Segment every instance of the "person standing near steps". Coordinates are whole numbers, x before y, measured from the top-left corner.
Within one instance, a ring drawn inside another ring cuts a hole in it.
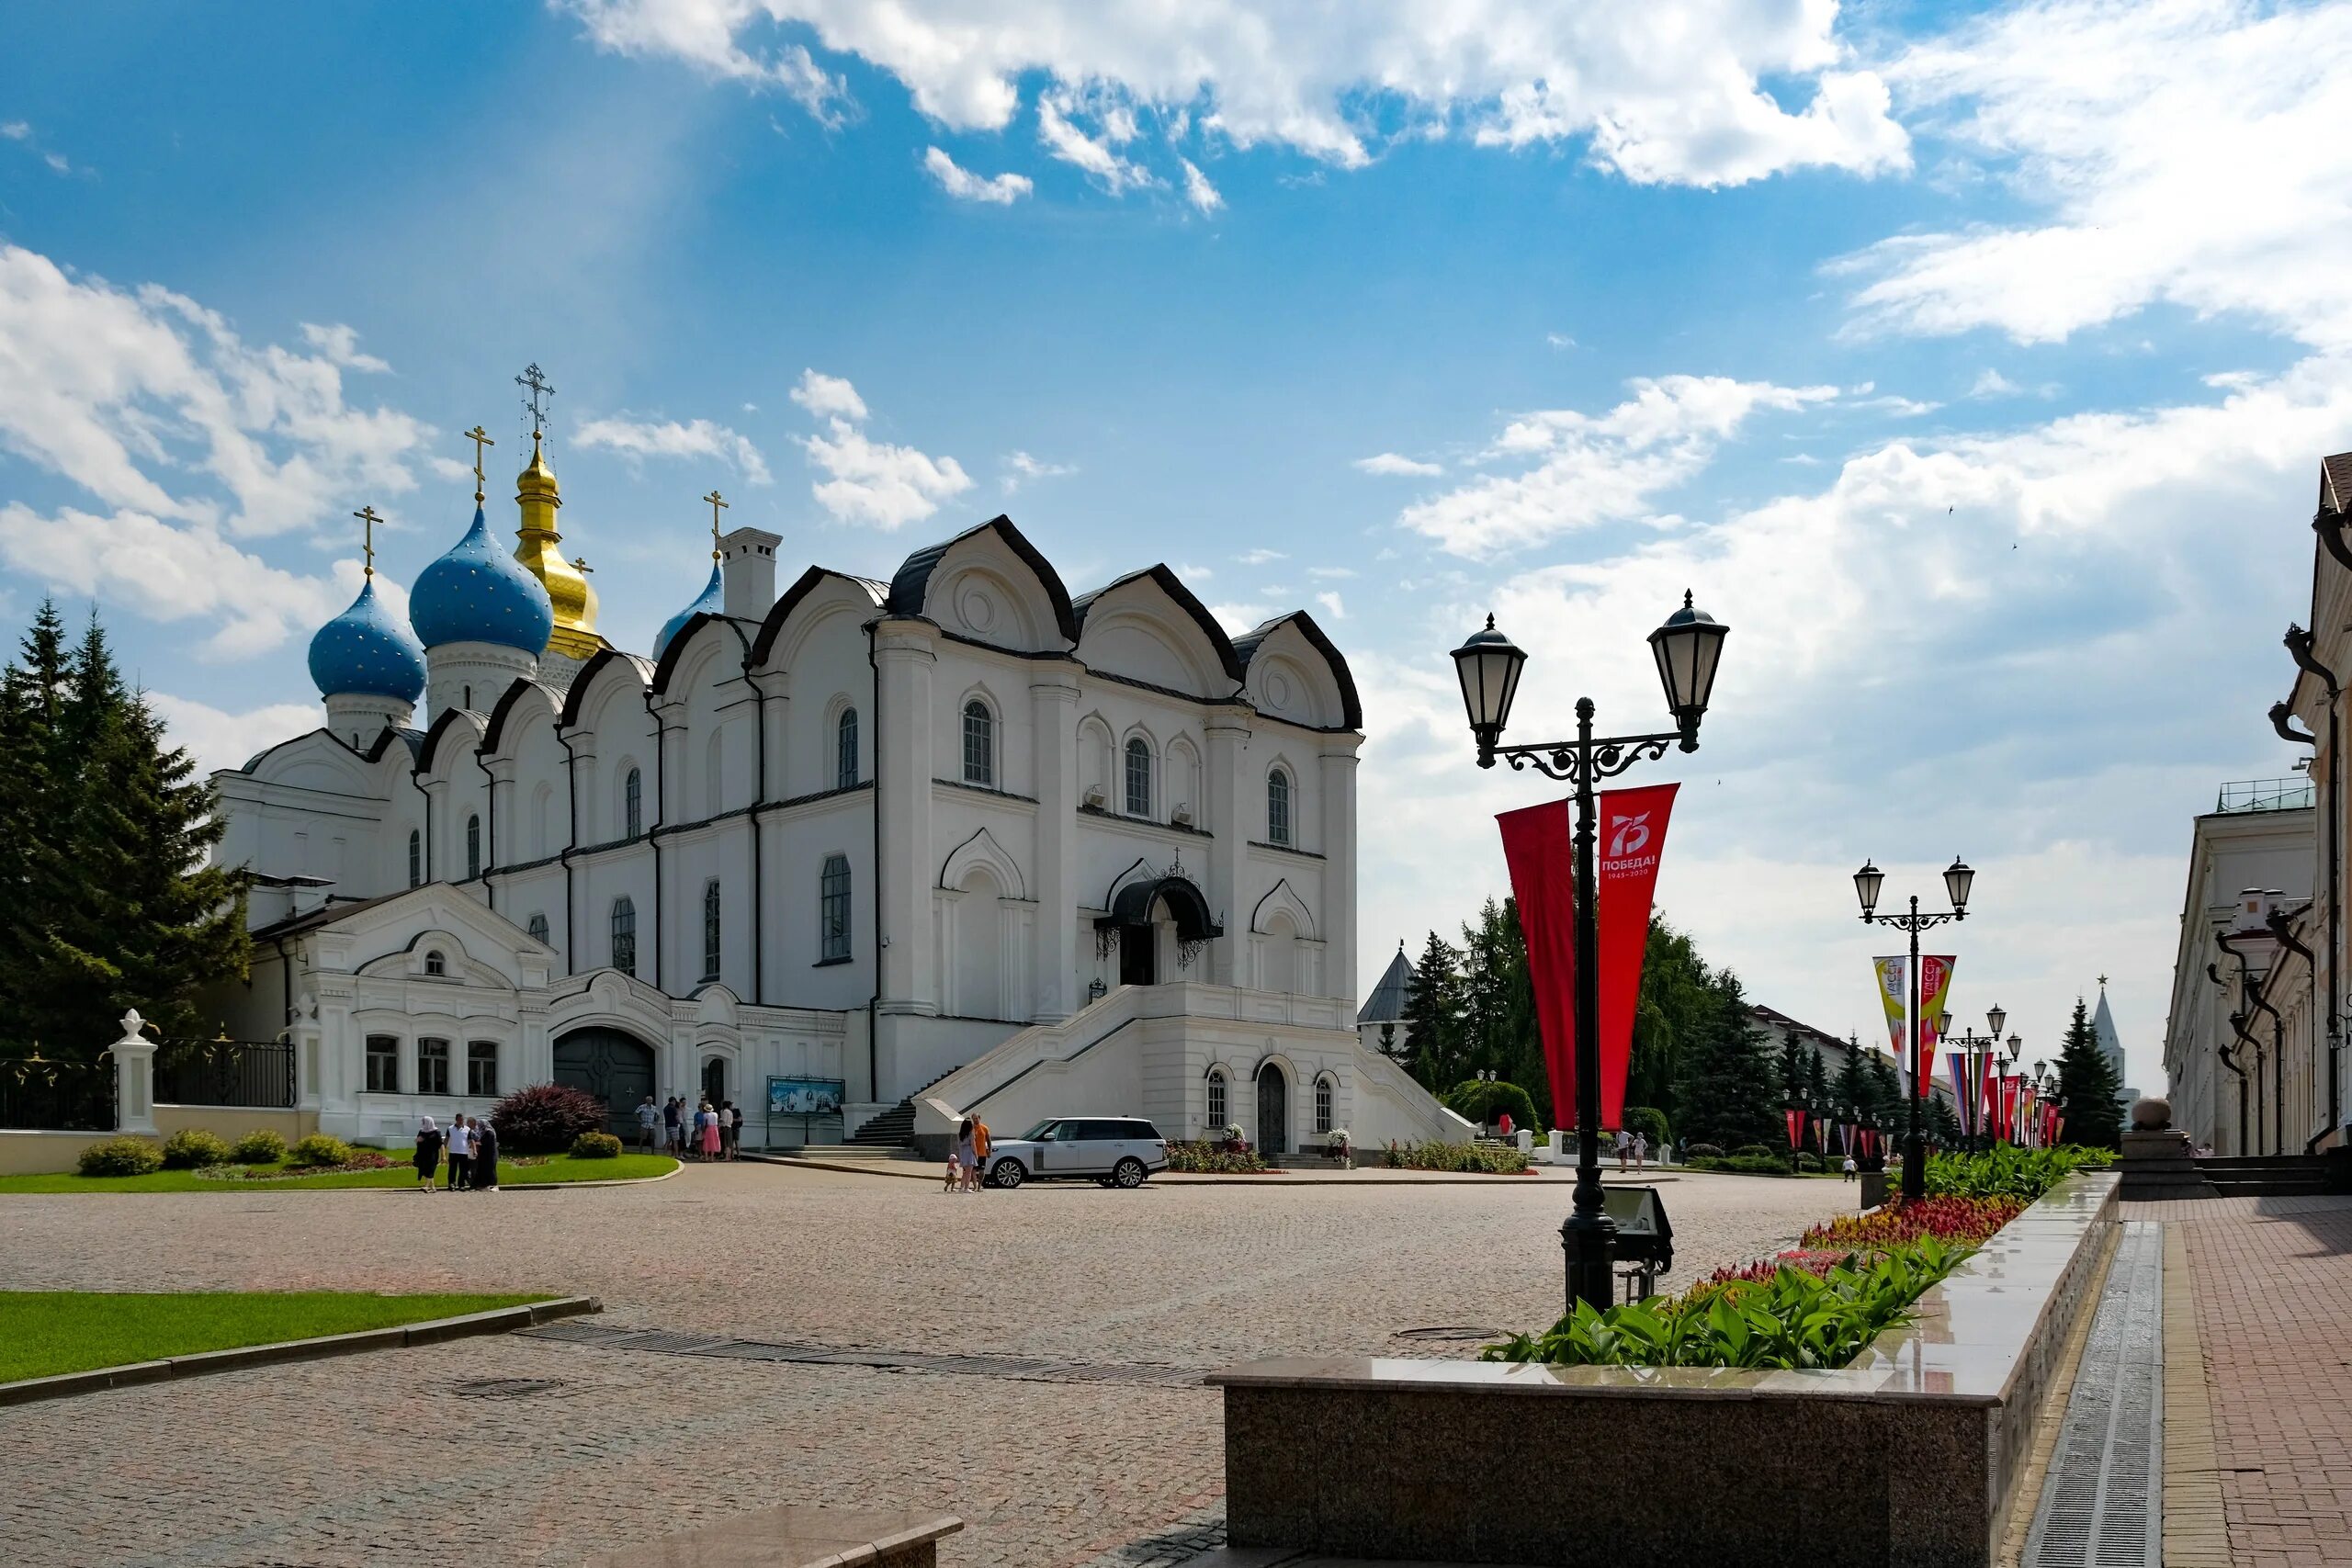
[[[469,1187],[473,1149],[471,1130],[464,1114],[453,1118],[446,1141],[447,1158],[447,1190],[454,1191],[464,1190]]]
[[[443,1134],[436,1127],[433,1116],[422,1116],[416,1138],[413,1164],[417,1173],[421,1190],[428,1193],[435,1190],[434,1181],[440,1164]]]

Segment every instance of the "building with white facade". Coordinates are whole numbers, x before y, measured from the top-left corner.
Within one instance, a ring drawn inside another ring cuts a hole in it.
[[[622,1116],[644,1095],[708,1094],[745,1104],[751,1142],[839,1138],[899,1101],[922,1142],[975,1110],[1003,1130],[1054,1113],[1147,1114],[1172,1137],[1235,1122],[1277,1153],[1343,1126],[1360,1142],[1461,1136],[1465,1129],[1356,1031],[1356,769],[1363,717],[1346,660],[1308,615],[1283,615],[1234,639],[1165,565],[1132,572],[1078,596],[1003,516],[910,554],[887,583],[812,565],[776,592],[777,536],[745,527],[717,540],[708,582],[643,653],[612,648],[596,629],[594,590],[558,549],[560,491],[535,436],[514,550],[494,538],[480,502],[461,541],[417,578],[405,626],[368,591],[317,635],[310,657],[329,721],[216,776],[228,828],[219,858],[253,871],[257,965],[224,1013],[243,1038],[293,1035],[303,1107],[341,1135],[404,1138],[419,1114],[487,1111],[496,1093],[549,1078],[592,1089]]]

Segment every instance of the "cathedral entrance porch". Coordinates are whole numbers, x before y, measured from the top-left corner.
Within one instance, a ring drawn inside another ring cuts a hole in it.
[[[574,1030],[558,1038],[553,1045],[553,1078],[556,1083],[578,1088],[600,1099],[605,1107],[606,1129],[628,1141],[636,1136],[635,1108],[655,1090],[655,1052],[650,1045],[616,1028],[594,1026]]]

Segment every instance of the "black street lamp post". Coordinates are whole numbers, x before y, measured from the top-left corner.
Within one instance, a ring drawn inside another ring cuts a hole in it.
[[[1908,1052],[1912,1081],[1908,1087],[1902,1194],[1905,1202],[1925,1199],[1925,1164],[1920,1105],[1924,1088],[1919,982],[1919,933],[1947,922],[1964,919],[1974,872],[1958,858],[1942,874],[1952,909],[1922,913],[1917,895],[1910,897],[1908,913],[1884,916],[1875,913],[1884,874],[1868,861],[1853,876],[1864,922],[1892,925],[1909,933],[1909,964]]]
[[[1946,1032],[1944,1038],[1962,1048],[1963,1071],[1968,1075],[1968,1086],[1959,1096],[1962,1134],[1972,1150],[1985,1147],[1984,1135],[1986,1118],[1984,1084],[1989,1060],[2002,1045],[2001,1032],[2007,1017],[2005,1010],[1996,1004],[1988,1010],[1989,1036],[1979,1036],[1972,1030],[1955,1036]]]
[[[1677,729],[1668,732],[1613,738],[1593,736],[1594,703],[1579,697],[1576,739],[1509,746],[1499,744],[1528,656],[1494,627],[1494,618],[1452,653],[1482,769],[1502,759],[1517,771],[1529,767],[1574,786],[1575,990],[1573,1000],[1578,1156],[1571,1214],[1562,1227],[1570,1307],[1581,1300],[1600,1311],[1613,1302],[1613,1224],[1606,1217],[1600,1170],[1599,980],[1594,785],[1641,761],[1659,759],[1671,745],[1695,751],[1699,727],[1708,703],[1727,627],[1696,608],[1687,592],[1684,604],[1647,637]]]

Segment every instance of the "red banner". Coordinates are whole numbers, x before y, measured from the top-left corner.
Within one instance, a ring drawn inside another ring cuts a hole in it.
[[[1798,1109],[1784,1109],[1784,1121],[1789,1146],[1794,1151],[1803,1140],[1803,1121],[1804,1112]]]
[[[1598,797],[1596,860],[1600,1122],[1603,1128],[1622,1126],[1633,1029],[1659,857],[1677,784],[1601,792]],[[1502,814],[1498,818],[1528,953],[1556,1125],[1572,1125],[1576,1105],[1573,805],[1563,801]]]

